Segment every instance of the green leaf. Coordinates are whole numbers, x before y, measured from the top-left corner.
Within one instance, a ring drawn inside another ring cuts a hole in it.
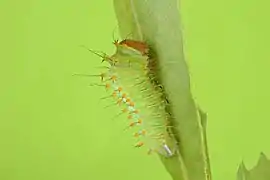
[[[175,138],[179,144],[179,147],[177,156],[170,158],[161,157],[163,164],[174,180],[210,180],[211,177],[206,138],[206,114],[199,109],[196,105],[191,94],[190,87],[190,80],[188,68],[184,58],[180,16],[179,9],[179,2],[176,0],[114,0],[115,11],[121,36],[123,39],[128,37],[137,40],[147,42],[157,59],[160,68],[158,76],[166,92],[166,95],[170,103],[170,112],[174,115],[170,122],[174,127]]]
[[[243,162],[240,165],[238,169],[237,176],[237,180],[269,180],[270,178],[270,161],[263,152],[262,154],[261,152],[260,157],[256,166],[250,170],[249,169],[248,171]]]

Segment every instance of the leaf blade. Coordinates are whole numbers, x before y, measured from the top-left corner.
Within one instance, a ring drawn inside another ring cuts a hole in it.
[[[237,180],[269,180],[270,178],[270,161],[266,156],[264,153],[261,153],[258,161],[256,166],[249,170],[247,170],[243,162],[240,165],[237,172]]]
[[[184,58],[183,46],[179,13],[177,0],[158,1],[154,0],[114,0],[115,11],[119,24],[120,33],[123,38],[132,31],[132,39],[146,41],[157,56],[160,67],[160,78],[163,86],[164,86],[171,105],[171,109],[176,120],[172,120],[176,136],[179,142],[179,153],[177,158],[173,160],[167,159],[162,161],[169,173],[176,179],[180,177],[178,173],[182,174],[182,179],[185,178],[191,180],[211,180],[210,166],[207,149],[206,134],[206,117],[201,110],[198,110],[190,92],[190,79],[187,65]],[[179,172],[176,170],[178,165]],[[188,174],[186,177],[184,174]]]

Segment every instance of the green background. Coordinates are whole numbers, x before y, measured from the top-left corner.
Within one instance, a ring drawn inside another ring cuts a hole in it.
[[[101,0],[97,1],[89,0],[68,1],[38,0],[13,1],[1,0],[0,5],[0,124],[0,180],[98,180],[117,179],[164,180],[171,179],[156,156],[147,156],[145,150],[133,148],[132,134],[122,131],[125,126],[123,116],[114,121],[110,120],[117,112],[117,108],[104,108],[111,101],[99,101],[108,94],[100,87],[89,87],[90,83],[99,81],[94,78],[73,77],[72,73],[83,73],[96,74],[100,72],[101,60],[78,45],[85,45],[92,49],[113,53],[113,33],[118,37],[117,31],[113,32],[117,25],[111,1]],[[270,144],[267,137],[270,137],[269,116],[270,87],[269,83],[270,71],[269,54],[270,30],[269,23],[270,13],[268,9],[270,2],[263,0],[224,0],[220,1],[210,0],[201,1],[191,0],[183,0],[181,4],[186,54],[191,73],[193,93],[196,100],[209,115],[208,124],[208,137],[213,178],[217,180],[234,180],[238,164],[243,158],[248,168],[254,166],[261,150],[270,156]]]

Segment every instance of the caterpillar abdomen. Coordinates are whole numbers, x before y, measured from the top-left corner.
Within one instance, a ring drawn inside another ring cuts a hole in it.
[[[170,115],[166,110],[167,102],[164,98],[164,93],[158,82],[154,81],[155,75],[151,70],[151,61],[147,55],[149,50],[145,43],[127,39],[121,42],[115,41],[115,43],[117,50],[114,55],[104,57],[104,61],[108,62],[110,66],[106,72],[102,73],[101,77],[105,87],[117,103],[121,111],[121,113],[126,115],[128,122],[128,129],[132,130],[134,136],[137,140],[135,147],[140,147],[145,145],[149,148],[149,152],[156,152],[164,156],[169,157],[173,156],[175,154],[177,145],[172,133],[169,123]]]

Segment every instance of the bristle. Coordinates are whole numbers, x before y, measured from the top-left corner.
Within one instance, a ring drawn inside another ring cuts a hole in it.
[[[123,108],[125,109],[121,109],[123,110],[118,114],[111,119],[113,120],[124,114],[128,112],[128,109],[127,108]]]
[[[105,59],[107,56],[107,54],[103,52],[102,51],[100,55],[97,51],[92,50],[87,47],[83,45],[79,46],[83,48],[84,48],[90,52],[102,58],[103,59]],[[103,62],[103,61],[102,60],[102,62]]]
[[[100,77],[101,81],[104,81],[105,76],[106,78],[106,73],[101,73],[96,75],[86,74],[73,74],[73,76],[87,77]]]

